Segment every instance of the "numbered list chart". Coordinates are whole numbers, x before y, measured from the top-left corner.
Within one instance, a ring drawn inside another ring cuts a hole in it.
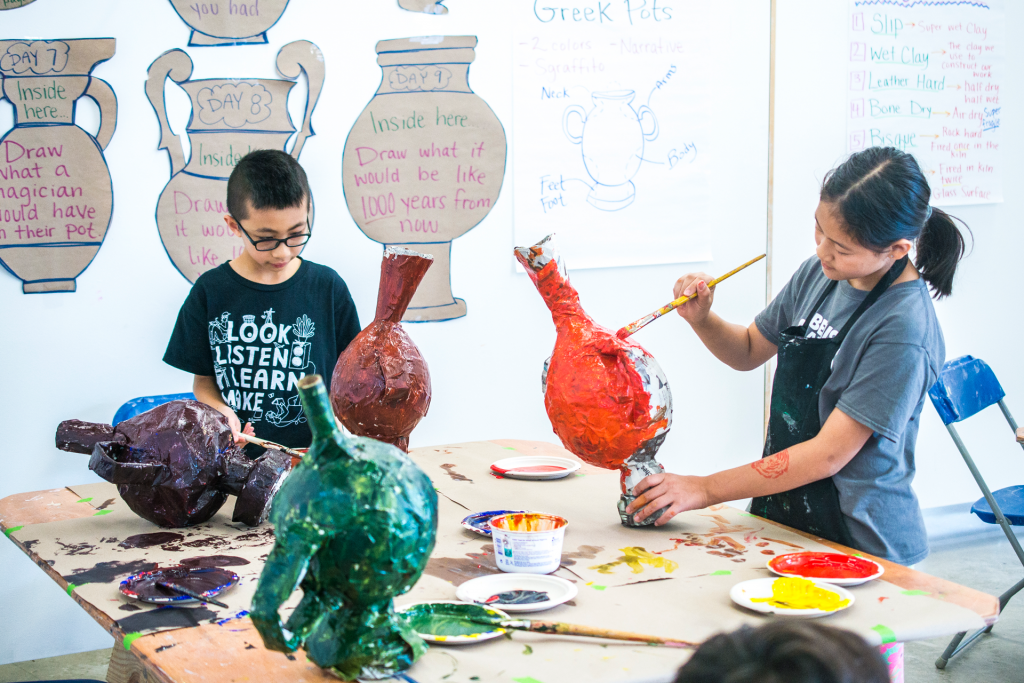
[[[847,129],[848,151],[852,153],[872,146],[892,146],[913,154],[931,184],[933,205],[955,205],[1000,202],[1003,198],[1001,163],[1001,97],[1003,65],[1003,0],[850,0]]]

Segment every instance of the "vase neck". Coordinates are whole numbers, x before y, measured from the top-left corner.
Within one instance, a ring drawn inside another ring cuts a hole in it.
[[[345,439],[336,422],[323,380],[319,375],[309,375],[300,380],[298,384],[298,390],[306,418],[312,433],[314,447],[321,443],[334,442],[341,446]],[[320,454],[346,454],[345,448],[332,449],[314,448]]]
[[[527,269],[527,271],[552,314],[556,327],[558,327],[570,318],[587,315],[580,305],[578,293],[570,283],[568,278],[561,272],[557,259],[553,259],[538,272]]]
[[[386,247],[382,263],[375,320],[380,321],[385,320],[396,323],[400,322],[427,270],[433,264],[433,257],[410,250],[396,247]]]

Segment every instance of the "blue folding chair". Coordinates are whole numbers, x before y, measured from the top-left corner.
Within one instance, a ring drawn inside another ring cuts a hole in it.
[[[140,397],[129,400],[120,407],[115,414],[112,421],[112,425],[116,425],[120,422],[140,414],[158,406],[176,400],[182,400],[186,399],[197,400],[193,393],[181,393],[174,394]]]
[[[1024,526],[1024,485],[1007,487],[993,493],[987,485],[953,424],[964,420],[994,404],[998,404],[1013,433],[1017,431],[1017,425],[1004,401],[1005,393],[991,369],[984,361],[965,355],[945,363],[938,379],[928,392],[931,400],[982,492],[984,497],[974,504],[971,511],[986,523],[999,524],[1020,560],[1024,566],[1024,551],[1010,526]],[[944,669],[948,661],[982,635],[991,631],[992,625],[978,631],[965,640],[966,631],[956,635],[936,662],[936,668]],[[1024,587],[1024,578],[999,597],[1000,613],[1012,597]]]

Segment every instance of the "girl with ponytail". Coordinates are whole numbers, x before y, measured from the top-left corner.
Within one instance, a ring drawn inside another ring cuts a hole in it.
[[[814,217],[816,254],[804,262],[767,308],[747,327],[727,322],[711,311],[714,290],[705,286],[712,276],[696,272],[677,279],[673,295],[698,295],[677,309],[714,356],[736,370],[753,370],[777,355],[767,436],[760,460],[704,477],[665,473],[648,476],[633,489],[636,500],[626,509],[638,522],[664,508],[655,524],[662,525],[680,512],[751,497],[751,513],[904,565],[916,564],[928,555],[925,526],[912,485],[919,418],[928,388],[934,383],[945,359],[944,341],[928,291],[938,299],[951,294],[956,267],[964,252],[964,239],[951,216],[929,205],[930,189],[914,157],[897,149],[875,147],[856,153],[826,175]],[[901,668],[902,647],[883,646],[892,669]]]
[[[761,460],[707,476],[651,475],[633,489],[637,498],[626,512],[637,512],[637,522],[665,507],[656,524],[662,525],[681,511],[752,497],[750,512],[904,565],[916,564],[928,554],[924,522],[911,484],[915,473],[915,448],[919,419],[926,394],[944,363],[944,342],[928,290],[938,299],[951,294],[957,264],[964,254],[965,241],[953,218],[929,204],[930,189],[914,157],[895,148],[873,148],[854,154],[826,175],[813,219],[817,253],[804,262],[774,300],[748,327],[729,323],[712,312],[713,290],[704,284],[713,278],[705,273],[686,274],[675,283],[674,295],[698,295],[678,310],[714,356],[736,370],[754,370],[777,354],[768,431]]]

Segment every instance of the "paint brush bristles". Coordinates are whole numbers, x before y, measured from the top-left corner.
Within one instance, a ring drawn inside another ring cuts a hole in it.
[[[624,339],[665,314],[674,310],[696,296],[696,291],[693,295],[680,297],[653,312],[618,330],[617,337]],[[767,254],[762,254],[727,273],[707,283],[708,288],[713,287],[756,262],[764,258]]]

